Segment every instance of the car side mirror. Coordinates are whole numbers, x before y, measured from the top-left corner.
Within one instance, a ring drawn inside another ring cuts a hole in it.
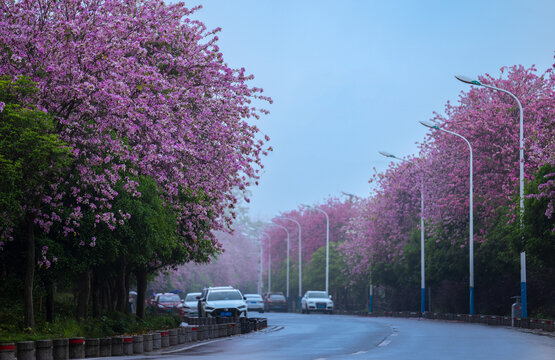
[[[332,299],[332,295],[329,295],[329,299]]]
[[[247,300],[247,298],[245,297],[242,298],[245,300]]]

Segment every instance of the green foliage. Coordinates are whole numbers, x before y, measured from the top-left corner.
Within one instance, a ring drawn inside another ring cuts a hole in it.
[[[24,206],[38,207],[41,202],[39,188],[49,183],[53,175],[58,173],[71,162],[71,150],[60,140],[59,136],[53,133],[55,124],[53,118],[45,112],[38,110],[35,105],[33,96],[36,92],[35,84],[25,77],[20,77],[14,81],[6,76],[1,76],[0,81],[0,102],[5,103],[4,109],[0,113],[0,206],[4,213],[0,220],[0,228],[7,229],[13,227],[22,216]]]

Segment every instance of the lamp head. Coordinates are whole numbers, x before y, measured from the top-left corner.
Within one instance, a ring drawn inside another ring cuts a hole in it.
[[[390,153],[382,151],[378,151],[379,153],[380,154],[386,157],[392,158],[396,158],[396,156]]]
[[[463,75],[455,75],[455,78],[460,81],[468,84],[475,85],[482,85],[479,81]]]
[[[422,125],[426,126],[426,127],[438,130],[440,130],[440,128],[435,124],[431,122],[427,121],[419,121]]]

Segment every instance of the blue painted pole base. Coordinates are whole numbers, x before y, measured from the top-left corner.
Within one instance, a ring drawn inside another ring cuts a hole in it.
[[[521,282],[521,318],[527,318],[527,301],[526,286],[526,282]]]
[[[425,311],[425,288],[421,288],[421,307],[420,312],[423,314]]]
[[[475,314],[474,301],[474,288],[472,287],[470,287],[470,309],[469,313],[470,315],[474,315]]]

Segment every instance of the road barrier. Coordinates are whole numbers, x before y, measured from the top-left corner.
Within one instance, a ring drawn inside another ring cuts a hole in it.
[[[35,358],[35,349],[34,345],[35,345],[33,341],[25,341],[21,342],[17,342],[16,345],[16,349],[17,359],[20,360],[34,360]]]
[[[79,337],[67,339],[59,339],[0,343],[0,360],[62,360],[131,355],[160,350],[167,347],[185,343],[248,333],[248,332],[261,330],[267,327],[267,318],[188,318],[188,324],[175,329],[160,330],[150,334],[136,335],[123,335],[105,338],[86,338]],[[538,326],[542,323],[534,323],[530,326]]]
[[[68,342],[69,346],[69,358],[72,359],[80,359],[85,358],[85,339],[81,337],[77,337],[79,338],[70,338]]]
[[[133,337],[131,336],[124,336],[123,339],[123,351],[124,355],[132,355],[133,353]]]
[[[146,352],[151,352],[153,349],[153,334],[144,334],[143,337],[143,351]]]
[[[107,357],[111,356],[111,350],[112,338],[102,338],[100,339],[99,340],[99,357]]]
[[[86,339],[85,340],[85,357],[89,358],[92,357],[99,357],[100,351],[99,353],[100,345],[100,339],[96,338],[88,338]]]
[[[68,339],[54,339],[52,340],[53,344],[53,359],[56,360],[67,360],[69,357]]]
[[[15,343],[0,343],[0,360],[14,360],[16,359],[15,354]]]
[[[132,341],[133,353],[136,354],[142,354],[144,351],[143,335],[135,335],[132,337]]]
[[[124,354],[123,345],[123,338],[119,336],[117,336],[112,338],[111,356],[121,356]]]
[[[551,332],[555,331],[555,324],[554,320],[546,319],[537,319],[531,318],[523,319],[519,317],[512,318],[507,316],[487,315],[480,315],[458,314],[449,313],[427,312],[423,313],[417,312],[409,312],[403,311],[399,312],[391,311],[375,312],[371,313],[360,311],[351,312],[345,311],[336,311],[337,314],[364,316],[369,317],[392,317],[415,318],[423,318],[437,320],[443,320],[485,324],[493,326],[510,326],[528,329],[532,329]]]
[[[157,350],[161,348],[161,334],[160,332],[156,332],[152,334],[153,338],[153,350]]]
[[[53,360],[53,349],[52,340],[37,340],[35,343],[35,351],[36,349],[35,355],[37,360]]]

